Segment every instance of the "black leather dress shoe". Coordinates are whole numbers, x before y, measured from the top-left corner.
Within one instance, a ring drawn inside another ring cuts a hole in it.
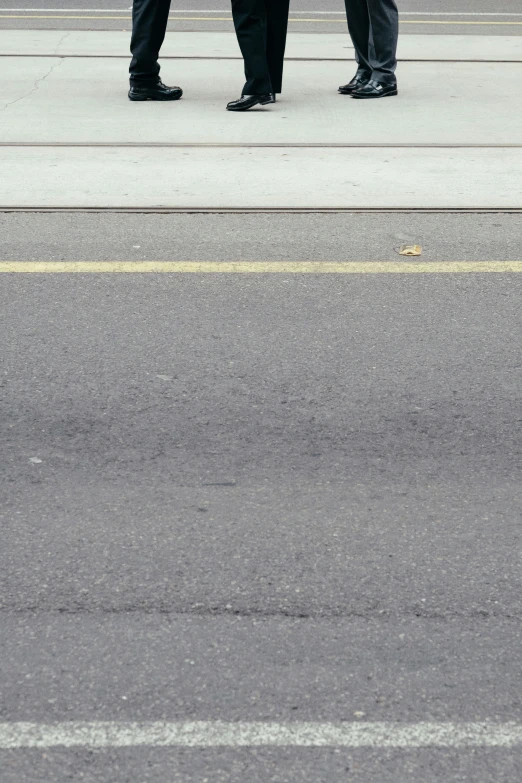
[[[366,84],[358,88],[352,92],[352,98],[361,99],[369,99],[386,97],[399,95],[398,94],[397,82],[386,83],[380,82],[372,79]]]
[[[244,95],[238,100],[230,102],[226,107],[228,111],[246,111],[257,105],[265,105],[275,103],[275,95],[272,93],[261,95]]]
[[[171,101],[180,99],[184,93],[180,87],[169,87],[160,82],[150,85],[131,85],[128,96],[131,101]]]
[[[347,84],[339,87],[338,91],[342,94],[347,95],[352,95],[355,90],[367,84],[370,80],[370,76],[365,76],[361,74],[356,74],[356,76]]]

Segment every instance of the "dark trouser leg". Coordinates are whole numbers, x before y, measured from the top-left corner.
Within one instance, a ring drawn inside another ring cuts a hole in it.
[[[158,62],[159,53],[165,36],[170,8],[170,0],[134,0],[133,7],[133,28],[131,40],[131,48],[132,58],[130,66],[130,83],[151,84],[158,82],[160,68]]]
[[[385,82],[395,82],[395,72],[397,65],[396,55],[399,29],[399,15],[395,0],[367,0],[369,12],[372,44],[371,53],[372,77],[378,81]]]
[[[239,45],[244,59],[246,83],[243,89],[243,95],[259,95],[273,92],[267,58],[267,17],[265,0],[232,0],[232,10],[235,28]]]
[[[371,62],[370,40],[371,36],[370,19],[368,5],[368,0],[345,0],[349,32],[355,49],[355,54],[358,65],[358,72],[363,76],[370,78],[373,70]]]
[[[267,58],[273,93],[280,93],[282,89],[282,83],[288,23],[289,9],[290,0],[266,0],[267,14]]]

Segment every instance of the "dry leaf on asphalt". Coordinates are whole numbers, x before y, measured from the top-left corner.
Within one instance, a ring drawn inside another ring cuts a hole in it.
[[[400,247],[399,254],[406,256],[420,256],[422,253],[422,247],[419,245],[404,245]]]

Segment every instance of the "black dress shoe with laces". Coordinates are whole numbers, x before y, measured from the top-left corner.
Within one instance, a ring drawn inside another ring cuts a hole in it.
[[[352,98],[361,99],[369,99],[386,97],[399,95],[398,94],[397,82],[390,82],[386,83],[377,81],[372,79],[367,84],[363,85],[352,92]]]
[[[246,111],[257,105],[265,105],[275,103],[275,95],[272,93],[261,95],[243,95],[240,99],[230,102],[226,107],[228,111]]]
[[[366,75],[357,73],[355,76],[348,84],[340,86],[338,90],[340,94],[348,95],[352,95],[355,90],[365,85],[370,81],[371,77]]]
[[[141,85],[131,84],[128,96],[131,101],[171,101],[180,99],[184,93],[180,87],[168,87],[160,81],[151,85]]]

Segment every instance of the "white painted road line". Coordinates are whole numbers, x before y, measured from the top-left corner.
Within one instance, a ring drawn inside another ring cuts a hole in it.
[[[409,724],[374,722],[339,723],[297,722],[293,723],[197,721],[193,722],[75,722],[48,724],[21,722],[0,724],[0,749],[69,747],[106,748],[129,748],[137,746],[198,748],[227,747],[231,748],[260,746],[293,747],[402,748],[406,749],[425,748],[511,748],[522,745],[522,723],[415,723]]]

